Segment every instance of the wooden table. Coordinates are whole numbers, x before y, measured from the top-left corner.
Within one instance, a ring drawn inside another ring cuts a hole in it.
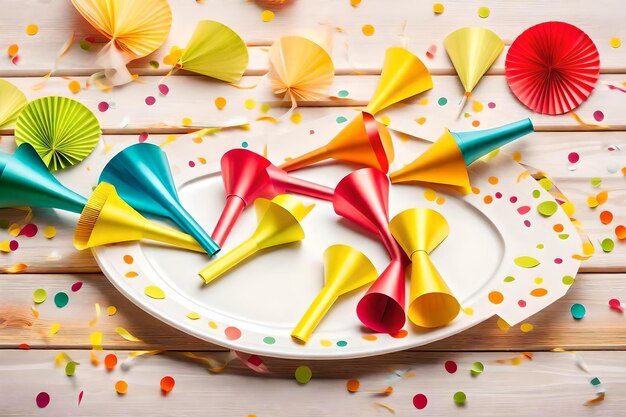
[[[198,19],[214,19],[233,27],[250,46],[250,65],[242,84],[253,85],[267,70],[266,48],[280,35],[302,34],[330,46],[338,75],[329,93],[348,90],[348,100],[302,103],[298,111],[306,122],[327,115],[351,115],[352,107],[366,104],[376,85],[386,47],[403,44],[423,59],[433,74],[435,89],[382,114],[409,124],[416,136],[437,138],[444,126],[469,131],[475,119],[485,128],[531,116],[538,132],[507,147],[506,152],[520,152],[523,161],[548,173],[576,206],[576,217],[584,224],[598,253],[584,264],[567,296],[528,320],[534,330],[522,333],[519,326],[501,331],[495,318],[449,339],[405,352],[372,358],[332,362],[265,360],[273,374],[263,377],[234,362],[221,374],[208,373],[204,364],[183,358],[181,351],[214,357],[225,356],[224,350],[186,335],[149,316],[118,293],[99,270],[90,252],[76,252],[71,245],[73,222],[51,210],[35,210],[33,220],[40,228],[54,224],[57,237],[18,238],[21,247],[13,253],[0,253],[0,414],[4,416],[43,415],[125,416],[130,415],[300,416],[377,415],[412,415],[541,416],[549,414],[611,416],[626,413],[626,331],[624,316],[608,307],[609,298],[626,298],[626,244],[614,238],[614,226],[626,223],[626,181],[620,169],[625,165],[626,94],[607,86],[626,87],[626,46],[612,48],[609,40],[615,36],[626,42],[626,12],[620,0],[572,1],[444,1],[445,13],[435,16],[430,2],[366,0],[354,8],[348,0],[297,0],[269,22],[261,21],[262,8],[242,0],[171,1],[174,15],[171,35],[165,46],[151,56],[131,63],[132,70],[142,75],[139,82],[106,93],[84,86],[88,76],[95,72],[96,44],[90,52],[80,49],[78,41],[93,35],[100,44],[105,40],[79,16],[69,1],[1,0],[0,50],[14,43],[20,45],[19,62],[14,66],[6,55],[0,59],[0,75],[19,86],[30,99],[45,95],[71,95],[96,111],[103,128],[102,142],[89,161],[75,169],[97,169],[97,158],[137,141],[140,132],[149,132],[149,142],[160,144],[189,130],[161,125],[161,121],[179,125],[182,118],[219,121],[242,115],[255,120],[262,102],[277,107],[282,102],[263,84],[253,90],[239,90],[202,77],[180,74],[167,79],[172,92],[167,98],[159,96],[155,84],[169,69],[161,62],[172,45],[184,46]],[[511,95],[503,75],[505,51],[473,93],[476,100],[497,105],[456,121],[454,105],[463,92],[441,43],[447,33],[461,26],[479,25],[494,29],[508,44],[525,29],[544,20],[561,20],[577,25],[590,35],[601,53],[602,71],[595,92],[576,112],[586,123],[595,124],[593,112],[604,112],[603,128],[580,124],[570,115],[551,117],[532,114]],[[114,353],[126,364],[110,372],[90,363],[91,332],[102,331],[104,351],[96,356]],[[74,30],[76,41],[42,91],[30,89],[51,69],[57,52]],[[394,394],[348,393],[344,385],[349,378],[359,378],[363,389],[377,390],[393,384]],[[81,364],[72,378],[54,363],[60,351]],[[587,407],[583,403],[597,395],[589,380],[597,375],[606,391],[606,400]],[[313,381],[301,387],[293,378],[294,369],[305,364],[313,370]],[[286,131],[294,126],[288,120],[267,128],[267,122],[253,122],[252,131]],[[24,225],[25,211],[0,209],[0,219]],[[38,319],[31,310],[34,289],[46,288],[49,300],[37,307]],[[176,378],[175,390],[166,396],[160,394],[159,380],[167,374]],[[587,197],[608,190],[608,202],[594,209],[587,207]],[[58,291],[70,292],[70,305],[56,308],[50,297]],[[0,150],[11,152],[15,148],[11,130],[1,132]],[[241,130],[226,130],[208,140],[241,140]],[[575,321],[569,312],[572,303],[585,304],[587,316]],[[40,391],[50,392],[51,404],[38,410],[34,399]],[[428,397],[427,409],[416,410],[411,399],[420,392]],[[612,237],[617,243],[612,253],[602,253],[598,241]],[[118,397],[113,386],[119,378],[129,382],[128,394]],[[483,375],[471,377],[468,368],[477,360],[486,365]],[[129,351],[168,351],[127,361]],[[126,341],[114,331],[121,326],[143,341]],[[455,406],[452,395],[463,390],[469,399],[464,407]],[[535,352],[531,360],[525,358],[517,365],[499,359],[521,358],[520,352]],[[615,214],[611,224],[603,225],[598,216],[605,209]],[[444,361],[457,361],[460,370],[452,375],[444,370]],[[218,112],[212,101],[219,96],[228,98],[227,108]],[[67,87],[70,80],[78,80],[84,89],[74,96]],[[97,112],[98,102],[111,100],[115,107],[104,113]],[[29,265],[21,274],[6,274],[16,262]],[[40,26],[37,36],[26,36],[25,29],[31,22]],[[485,19],[478,18],[478,6],[489,6],[492,15]],[[582,159],[571,169],[568,153],[577,151]],[[148,94],[157,96],[157,105],[148,108],[143,101]],[[364,36],[361,28],[368,23],[375,27],[374,36]],[[425,52],[433,43],[438,49],[433,59],[427,58]],[[71,293],[70,286],[80,280],[84,284],[78,293]],[[92,328],[97,303],[104,310]],[[243,107],[248,98],[258,103],[253,110]],[[407,371],[414,374],[413,378],[389,376]],[[551,351],[556,348],[576,350],[578,354]],[[437,105],[439,97],[448,97],[448,106]],[[118,313],[108,316],[105,309],[115,305]],[[0,242],[10,238],[6,230],[0,230]],[[603,180],[597,188],[590,183],[595,176]],[[150,68],[151,59],[162,63],[158,69]],[[588,365],[588,374],[579,367],[582,359]],[[61,326],[55,335],[50,334],[55,322]],[[284,110],[273,108],[269,114],[280,115]],[[423,117],[427,122],[420,125],[414,120]]]

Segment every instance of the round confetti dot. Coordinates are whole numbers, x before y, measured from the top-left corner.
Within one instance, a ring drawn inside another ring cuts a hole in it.
[[[479,127],[480,125],[480,121],[476,120],[475,119],[472,123],[472,126],[475,127]]]
[[[213,329],[217,329],[218,327],[218,325],[213,321],[209,321],[208,323],[209,327]]]
[[[346,388],[348,392],[353,393],[358,392],[360,387],[360,381],[357,379],[351,379],[346,382]]]
[[[53,226],[48,226],[44,228],[43,232],[44,236],[48,239],[51,239],[55,237],[57,232],[55,227]]]
[[[141,143],[145,142],[148,139],[149,135],[147,132],[143,132],[139,135],[138,140],[138,142]]]
[[[312,373],[311,369],[307,366],[299,366],[295,371],[295,378],[298,383],[302,384],[306,384],[310,381],[312,377]]]
[[[50,402],[50,397],[48,393],[46,392],[40,392],[36,397],[36,405],[40,408],[44,408],[48,406]]]
[[[270,10],[263,10],[261,14],[261,18],[263,22],[270,22],[274,20],[275,16],[274,12]]]
[[[92,43],[85,39],[86,40],[80,40],[79,45],[81,49],[85,51],[89,51],[91,49],[92,45]]]
[[[191,312],[187,314],[186,317],[191,320],[198,320],[202,317],[201,316],[199,313],[195,312]]]
[[[504,298],[504,297],[501,292],[495,291],[493,291],[488,294],[488,298],[491,303],[495,304],[499,304],[503,302]]]
[[[41,289],[36,289],[33,294],[33,301],[37,304],[43,303],[46,300],[47,296],[47,292],[43,289],[39,288]]]
[[[459,392],[454,393],[453,397],[453,401],[458,405],[464,405],[466,401],[466,397],[467,398],[465,393],[461,391],[457,391]]]
[[[69,296],[64,292],[60,292],[55,295],[54,300],[55,304],[58,308],[62,308],[66,306],[68,304],[69,300]]]
[[[14,57],[18,54],[19,50],[19,46],[16,44],[12,44],[7,48],[7,52],[10,57]]]
[[[336,345],[339,347],[344,347],[348,345],[347,341],[339,340],[341,341],[337,341]]]
[[[104,359],[104,364],[106,369],[110,370],[114,369],[117,364],[118,360],[115,354],[107,354]]]
[[[29,36],[33,36],[37,34],[39,30],[39,29],[38,25],[34,24],[29,24],[26,28],[26,34]]]
[[[108,306],[106,311],[108,316],[112,316],[116,314],[117,310],[118,309],[114,306]]]
[[[602,111],[598,110],[593,113],[593,119],[594,117],[595,121],[600,122],[604,120],[604,114]]]
[[[256,105],[256,102],[252,99],[248,99],[244,101],[244,107],[249,110],[254,109]]]
[[[549,217],[555,214],[558,208],[558,204],[554,201],[545,201],[541,203],[537,206],[537,210],[541,215],[545,217]]]
[[[571,306],[570,311],[572,315],[573,318],[578,320],[583,318],[585,316],[586,312],[586,308],[582,304],[576,303]]]
[[[496,103],[492,102],[489,102],[488,104],[488,108],[492,109],[496,108]]]
[[[270,336],[267,336],[263,338],[263,342],[266,344],[271,345],[275,344],[276,340],[275,338]]]
[[[619,48],[621,45],[621,41],[619,38],[615,37],[612,37],[609,42],[611,47],[615,48]]]
[[[626,239],[626,227],[622,225],[618,225],[615,229],[615,233],[616,237],[620,240],[622,240]]]
[[[448,102],[447,98],[445,97],[440,97],[438,100],[438,105],[441,106],[445,106]]]
[[[160,386],[161,390],[165,393],[168,393],[172,391],[175,385],[175,381],[173,377],[169,376],[164,376],[160,381]]]
[[[217,97],[214,102],[217,109],[221,110],[226,107],[227,102],[225,98],[223,97]]]
[[[600,214],[600,220],[603,224],[607,225],[611,223],[613,219],[613,214],[609,211],[602,211]]]
[[[424,409],[427,405],[428,401],[426,396],[425,395],[420,393],[421,394],[416,394],[413,398],[413,404],[416,409]]]
[[[547,295],[548,291],[544,288],[535,288],[537,289],[533,289],[530,293],[531,296],[538,297],[542,297],[546,295]]]
[[[156,98],[153,96],[149,96],[145,98],[145,104],[149,106],[151,106],[155,104],[156,102]]]
[[[566,285],[571,285],[573,284],[575,280],[574,277],[567,275],[562,278],[562,283]]]
[[[366,36],[370,36],[374,35],[375,31],[375,27],[370,24],[367,24],[362,27],[362,33]]]
[[[495,196],[497,199],[501,199],[502,198],[502,194],[501,192],[497,192],[496,191]]]
[[[290,116],[290,121],[295,124],[297,124],[301,122],[302,121],[302,117],[301,113],[295,112]]]
[[[126,394],[128,389],[128,385],[126,381],[122,380],[118,380],[115,384],[115,388],[116,392],[120,395],[122,395]]]
[[[499,180],[498,178],[494,176],[490,176],[488,179],[488,182],[493,185],[494,185],[498,184]]]
[[[165,84],[159,84],[158,87],[159,93],[164,96],[166,96],[169,92],[170,91],[169,87]]]
[[[183,126],[188,126],[192,125],[193,122],[191,118],[187,117],[184,117],[181,122]]]
[[[75,80],[73,80],[69,82],[68,87],[71,93],[76,94],[81,91],[81,86],[79,82]]]
[[[440,3],[435,3],[433,6],[433,12],[436,14],[440,14],[444,12],[444,5]]]
[[[479,375],[484,372],[484,364],[480,362],[475,362],[471,364],[470,372],[472,376],[476,376]]]
[[[241,333],[240,329],[230,326],[232,327],[227,327],[224,331],[225,336],[230,340],[236,340],[240,338],[241,337]]]
[[[613,240],[609,238],[606,238],[602,240],[600,244],[602,249],[605,253],[608,253],[612,252],[615,246],[615,244]]]
[[[532,331],[534,328],[534,326],[532,324],[528,323],[524,323],[520,326],[520,330],[525,333]]]
[[[504,282],[511,282],[515,281],[515,278],[512,276],[508,276],[504,278]]]
[[[481,6],[478,10],[478,16],[481,18],[485,18],[489,17],[490,13],[490,9],[489,8],[485,6]]]
[[[340,90],[337,94],[337,96],[341,98],[345,98],[348,97],[349,93],[347,90]]]
[[[458,367],[455,361],[449,360],[444,363],[444,367],[447,372],[451,374],[455,374],[458,368]]]
[[[518,302],[518,306],[522,308],[526,307],[527,304],[525,300],[519,300]]]
[[[401,329],[396,332],[392,333],[390,333],[390,336],[397,339],[401,339],[407,337],[408,335],[408,331],[403,329]]]
[[[484,197],[483,200],[485,204],[491,204],[493,201],[493,197],[489,195],[488,195]]]
[[[350,3],[352,7],[358,7],[361,3],[362,0],[350,0]]]
[[[244,141],[243,141],[241,145],[243,148],[247,148],[249,146],[248,142]]]
[[[614,298],[609,300],[608,304],[610,308],[616,311],[621,312],[624,310],[619,299],[616,299]]]
[[[110,107],[108,102],[103,101],[99,103],[97,107],[100,112],[106,112],[109,108]]]
[[[571,163],[576,163],[578,162],[580,158],[579,154],[575,152],[572,152],[568,154],[568,161]]]

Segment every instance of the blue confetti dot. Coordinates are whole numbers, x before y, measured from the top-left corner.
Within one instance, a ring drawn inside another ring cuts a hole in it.
[[[581,304],[576,303],[571,306],[570,310],[573,318],[578,320],[583,318],[585,316],[586,312],[586,308]]]
[[[340,116],[336,118],[336,122],[339,124],[347,122],[347,118],[344,117],[344,116]]]
[[[349,94],[350,93],[346,90],[340,90],[337,95],[338,97],[343,98],[347,97]]]

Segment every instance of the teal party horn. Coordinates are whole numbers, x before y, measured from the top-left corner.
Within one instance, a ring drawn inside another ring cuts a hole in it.
[[[106,165],[99,178],[99,182],[105,182],[113,185],[121,198],[142,214],[169,218],[173,221],[183,230],[189,234],[206,250],[209,255],[213,255],[219,251],[220,247],[184,208],[180,203],[166,154],[156,145],[145,143],[138,143],[123,150],[119,153]]]
[[[27,206],[43,208],[55,208],[77,213],[81,213],[87,201],[85,198],[64,186],[54,177],[31,145],[24,143],[11,155],[4,153],[0,153],[0,208],[5,208]]]

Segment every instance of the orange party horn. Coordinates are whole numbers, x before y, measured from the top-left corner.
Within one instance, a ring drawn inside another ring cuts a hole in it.
[[[417,326],[431,328],[443,326],[451,322],[458,314],[460,310],[460,305],[447,286],[430,259],[429,254],[448,236],[449,228],[447,221],[441,214],[433,210],[425,208],[412,208],[404,211],[395,216],[389,224],[389,228],[394,237],[412,261],[411,281],[408,314],[409,320]]]

